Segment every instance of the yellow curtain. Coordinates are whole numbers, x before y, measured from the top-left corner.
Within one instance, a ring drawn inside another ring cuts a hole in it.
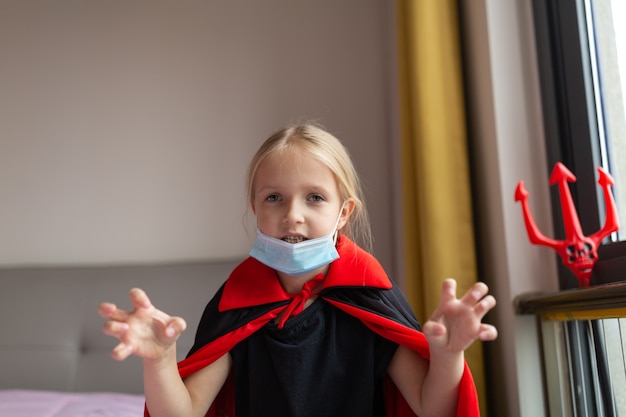
[[[477,279],[477,272],[472,213],[460,46],[457,0],[397,0],[399,60],[403,211],[406,273],[405,291],[420,321],[424,322],[435,309],[439,301],[442,281],[448,277],[456,278],[458,285],[458,294],[464,293]],[[482,344],[476,341],[466,353],[466,358],[475,379],[480,398],[482,415],[486,416],[485,391]]]

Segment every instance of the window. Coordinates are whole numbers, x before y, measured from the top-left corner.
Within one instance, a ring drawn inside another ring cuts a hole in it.
[[[626,48],[623,32],[626,28],[623,22],[613,23],[624,13],[617,8],[624,8],[623,0],[533,0],[540,77],[549,170],[558,162],[562,162],[578,178],[570,186],[583,231],[586,236],[600,230],[604,222],[605,207],[601,188],[597,183],[597,167],[602,166],[610,172],[617,182],[612,190],[618,204],[622,225],[620,232],[605,241],[598,251],[599,259],[594,268],[591,284],[601,284],[626,280],[626,196],[626,166],[623,162],[626,155],[626,127],[624,103],[626,80],[624,63]],[[558,190],[552,186],[551,194],[556,238],[561,240],[565,236]],[[559,262],[560,289],[576,288],[579,284],[572,273]]]
[[[542,344],[545,384],[547,396],[547,408],[550,416],[599,417],[626,416],[626,287],[626,282],[579,290],[563,291],[557,294],[549,294],[524,296],[516,300],[517,314],[534,314],[539,318]]]
[[[549,171],[558,162],[562,162],[577,178],[570,186],[584,235],[589,236],[602,228],[605,218],[605,205],[601,187],[597,183],[597,168],[601,166],[610,172],[615,180],[613,191],[623,227],[604,241],[598,251],[599,259],[595,265],[592,277],[592,288],[578,290],[578,281],[569,270],[559,262],[560,293],[521,299],[518,308],[519,314],[536,314],[540,317],[544,365],[549,408],[554,415],[593,416],[609,417],[626,414],[626,362],[624,353],[626,333],[626,282],[626,242],[626,123],[624,99],[626,95],[626,23],[617,21],[626,14],[624,0],[532,0],[535,26]],[[558,190],[552,186],[551,194],[556,240],[565,236]]]
[[[602,112],[599,118],[602,122],[599,129],[603,164],[612,174],[617,182],[614,191],[620,217],[626,221],[626,164],[622,163],[626,160],[626,108],[623,101],[626,96],[626,27],[622,19],[626,14],[626,3],[622,0],[589,0],[586,5],[586,23],[589,35],[589,43],[593,48],[590,55],[592,63],[596,108],[601,108]],[[616,240],[626,240],[626,232],[622,229],[617,232]]]

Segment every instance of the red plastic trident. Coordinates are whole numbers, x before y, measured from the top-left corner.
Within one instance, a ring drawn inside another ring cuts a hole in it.
[[[550,185],[558,184],[566,236],[566,240],[562,241],[553,240],[542,234],[531,216],[528,204],[529,193],[524,187],[523,180],[518,183],[515,193],[515,201],[521,201],[524,219],[529,238],[531,243],[551,247],[561,256],[562,261],[575,275],[579,281],[580,287],[589,287],[593,266],[598,258],[597,249],[603,239],[620,228],[615,201],[608,187],[615,185],[613,179],[609,173],[599,166],[598,170],[599,176],[598,183],[602,187],[606,209],[605,223],[602,229],[588,237],[584,236],[567,182],[575,182],[576,178],[562,163],[556,163],[550,178]]]

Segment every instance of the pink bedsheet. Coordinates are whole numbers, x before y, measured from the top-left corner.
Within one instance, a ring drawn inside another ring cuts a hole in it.
[[[0,417],[143,417],[144,395],[138,395],[115,393],[76,393],[45,391],[15,390],[0,390]]]

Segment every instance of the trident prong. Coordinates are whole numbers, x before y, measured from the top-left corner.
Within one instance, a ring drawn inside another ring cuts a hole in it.
[[[598,182],[602,188],[606,209],[605,223],[602,229],[588,237],[584,237],[577,212],[569,189],[568,182],[574,182],[577,178],[561,163],[556,163],[550,178],[550,185],[558,184],[566,239],[561,241],[547,238],[539,229],[533,219],[528,204],[529,193],[524,186],[523,181],[519,181],[515,193],[515,201],[521,202],[526,229],[531,243],[551,247],[561,256],[563,262],[575,275],[578,279],[581,287],[586,287],[590,285],[590,280],[593,267],[597,259],[597,249],[603,239],[619,229],[619,223],[616,205],[609,188],[615,184],[609,173],[602,168],[598,168],[599,177]]]
[[[584,237],[577,212],[572,197],[568,182],[576,182],[576,177],[562,163],[558,162],[554,167],[550,179],[550,185],[558,184],[562,212],[563,222],[565,229],[566,241],[572,241],[576,239],[581,239]]]
[[[604,227],[600,230],[589,237],[599,244],[605,237],[618,230],[620,227],[616,204],[613,196],[609,188],[614,185],[614,181],[611,175],[601,167],[597,168],[599,174],[598,183],[603,188],[603,196],[605,204],[605,214],[606,212]]]

